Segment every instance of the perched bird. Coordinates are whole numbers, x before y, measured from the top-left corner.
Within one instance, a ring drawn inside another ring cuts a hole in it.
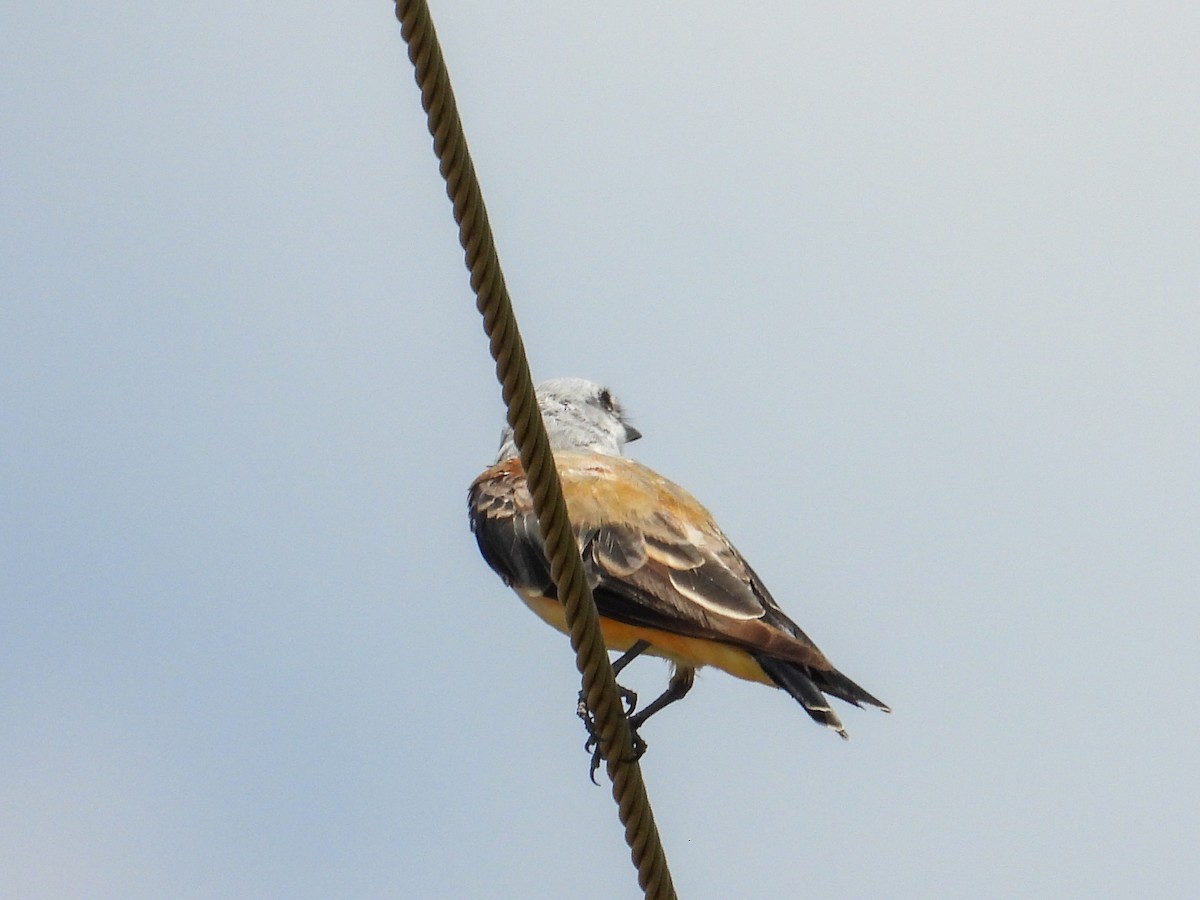
[[[626,653],[613,666],[617,671],[642,652],[668,659],[675,666],[666,692],[630,719],[639,751],[645,747],[635,731],[649,716],[690,691],[696,669],[709,664],[746,680],[778,686],[798,701],[812,719],[848,736],[825,694],[858,706],[865,704],[889,711],[887,706],[841,673],[776,603],[765,586],[717,526],[710,513],[684,489],[646,467],[622,456],[623,445],[641,437],[610,390],[580,378],[559,378],[540,384],[537,396],[607,648]],[[565,633],[564,609],[558,600],[511,428],[504,428],[496,463],[476,478],[469,491],[470,524],[484,559],[540,618]]]

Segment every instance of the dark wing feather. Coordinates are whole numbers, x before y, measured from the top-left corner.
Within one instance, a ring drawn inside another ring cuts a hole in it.
[[[468,501],[471,528],[485,562],[511,587],[532,588],[554,597],[555,590],[536,518],[527,510],[521,509],[523,499],[515,488],[517,481],[523,487],[525,480],[509,470],[497,467],[477,479],[470,489]]]
[[[639,531],[624,526],[608,525],[581,536],[580,545],[581,551],[593,565],[588,567],[589,574],[604,573],[599,580],[606,576],[620,581],[633,575],[648,563],[647,547]]]
[[[582,558],[601,614],[619,621],[691,636],[721,639],[721,620],[729,618],[742,621],[756,619],[764,611],[744,582],[694,545],[673,541],[643,529],[602,524],[581,545]]]

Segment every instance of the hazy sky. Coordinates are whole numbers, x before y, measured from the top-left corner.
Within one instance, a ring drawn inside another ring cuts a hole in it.
[[[846,709],[849,744],[816,727],[784,693],[704,672],[690,698],[647,725],[646,779],[680,894],[686,898],[1191,897],[1200,878],[1196,707],[1200,680],[1200,12],[1195,4],[434,3],[433,7],[536,377],[577,374],[609,383],[646,436],[631,454],[688,487],[709,507],[782,604],[844,671],[894,707],[894,715]],[[0,896],[16,898],[638,897],[609,789],[589,784],[569,644],[527,612],[480,560],[466,523],[466,486],[494,457],[503,411],[409,65],[389,3],[0,5]],[[633,666],[629,683],[651,695],[668,671],[651,659]]]

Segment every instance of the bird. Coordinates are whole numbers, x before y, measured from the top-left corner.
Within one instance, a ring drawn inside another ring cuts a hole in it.
[[[813,720],[847,739],[849,735],[828,698],[891,712],[888,706],[837,670],[817,646],[784,611],[703,505],[682,487],[623,454],[624,446],[642,437],[610,389],[582,378],[556,378],[537,385],[536,394],[586,576],[593,592],[606,648],[624,654],[612,664],[616,674],[642,653],[663,658],[673,665],[666,691],[634,715],[636,695],[622,688],[637,756],[646,750],[637,729],[651,716],[690,692],[698,669],[709,665],[742,679],[780,688],[796,700]],[[484,560],[536,615],[559,631],[567,632],[563,607],[558,599],[512,429],[504,427],[496,460],[472,482],[468,496],[470,526]],[[593,755],[593,779],[599,756]],[[582,702],[580,715],[588,722]]]

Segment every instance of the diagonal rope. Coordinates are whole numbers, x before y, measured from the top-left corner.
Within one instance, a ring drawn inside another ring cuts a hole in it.
[[[592,711],[599,743],[642,890],[648,898],[667,900],[676,896],[640,769],[634,757],[629,727],[601,633],[595,604],[584,574],[543,423],[537,404],[526,356],[500,266],[480,187],[470,158],[444,60],[425,0],[397,0],[396,9],[427,117],[441,174],[445,179],[479,312],[482,316],[522,466],[526,474],[552,574],[564,611],[588,707]]]

